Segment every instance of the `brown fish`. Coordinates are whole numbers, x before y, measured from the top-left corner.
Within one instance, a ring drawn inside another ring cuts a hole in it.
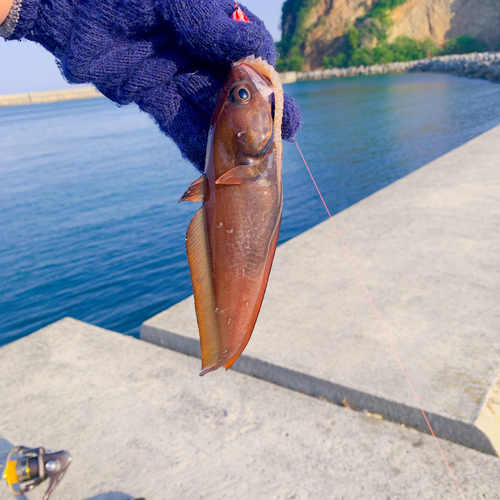
[[[181,200],[202,201],[203,205],[193,218],[186,233],[186,247],[192,282],[201,344],[203,375],[224,365],[228,369],[237,359],[248,343],[260,310],[277,244],[282,214],[282,153],[281,130],[283,107],[283,92],[277,72],[264,60],[251,57],[234,63],[228,78],[219,95],[211,122],[207,148],[205,174],[191,184]]]

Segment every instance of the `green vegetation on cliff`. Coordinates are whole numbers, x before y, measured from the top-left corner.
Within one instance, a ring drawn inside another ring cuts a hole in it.
[[[406,2],[408,0],[378,0],[374,5],[372,9],[367,16],[378,20],[386,26],[390,26],[391,22],[389,15],[389,12],[399,6]]]
[[[389,44],[385,40],[374,47],[359,47],[350,43],[348,39],[356,39],[356,37],[348,37],[347,48],[346,52],[341,52],[335,57],[323,57],[323,65],[325,68],[381,64],[400,61],[407,61],[426,58],[437,54],[438,50],[434,43],[429,39],[422,41],[417,41],[405,36],[400,36],[393,42]]]
[[[486,43],[482,41],[476,39],[467,35],[462,36],[450,39],[445,45],[442,52],[444,54],[458,54],[476,52],[482,52],[487,51],[488,48]]]
[[[384,64],[394,62],[416,60],[437,55],[458,54],[474,52],[481,52],[487,50],[486,44],[466,35],[452,39],[446,43],[443,49],[438,49],[432,40],[428,39],[421,41],[417,41],[406,36],[401,36],[391,43],[383,42],[372,48],[353,45],[352,40],[359,40],[359,35],[351,34],[357,29],[351,29],[347,35],[346,50],[333,57],[324,56],[322,65],[326,68],[380,64]]]
[[[311,9],[317,5],[320,0],[286,0],[283,5],[282,11],[281,26],[283,31],[282,40],[276,44],[277,49],[281,56],[278,60],[277,65],[278,71],[300,71],[305,62],[300,50],[305,42],[309,30],[306,26],[307,19]]]

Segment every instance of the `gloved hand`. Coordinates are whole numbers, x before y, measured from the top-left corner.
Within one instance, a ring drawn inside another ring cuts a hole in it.
[[[252,54],[274,64],[277,56],[272,38],[260,20],[240,4],[251,23],[233,21],[234,0],[78,0],[23,0],[18,25],[9,39],[25,38],[39,43],[55,55],[67,80],[73,83],[92,83],[106,96],[119,104],[137,103],[140,109],[150,114],[164,133],[174,140],[186,158],[203,172],[208,129],[217,94],[230,69],[230,63]],[[285,96],[285,110],[282,134],[285,139],[293,138],[300,126],[300,112],[289,96]]]

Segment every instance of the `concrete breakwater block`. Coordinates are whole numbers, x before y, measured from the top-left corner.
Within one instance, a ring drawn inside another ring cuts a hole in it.
[[[435,431],[438,436],[490,454],[500,454],[500,310],[499,306],[500,284],[500,127],[497,127],[423,167],[335,216],[335,222]],[[263,308],[250,343],[235,369],[292,389],[371,413],[428,432],[428,428],[388,341],[330,221],[326,221],[278,248]],[[199,355],[198,336],[193,301],[191,297],[143,323],[141,332],[142,339],[191,355]]]
[[[233,371],[226,373],[219,371],[210,377],[198,378],[199,362],[193,358],[68,318],[0,349],[0,444],[8,448],[13,445],[42,446],[54,450],[67,449],[74,459],[50,500],[126,500],[143,497],[147,500],[210,499],[333,499],[402,498],[406,500],[459,498],[455,485],[433,440],[430,436],[330,404]],[[497,458],[444,441],[442,446],[466,498],[495,499],[500,488]],[[40,500],[48,485],[44,483],[28,496],[30,500]],[[0,481],[0,500],[14,500],[5,483]]]
[[[0,107],[5,106],[13,106],[48,103],[72,100],[86,99],[102,97],[104,96],[93,87],[78,87],[60,90],[35,92],[20,94],[4,95],[0,95]]]

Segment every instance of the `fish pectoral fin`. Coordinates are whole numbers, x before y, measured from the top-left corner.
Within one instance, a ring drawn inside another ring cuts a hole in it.
[[[203,202],[205,197],[205,184],[206,178],[204,174],[200,177],[192,182],[179,201],[179,203],[183,201]]]
[[[252,181],[258,178],[263,172],[262,165],[259,163],[254,165],[240,165],[231,169],[223,174],[216,180],[216,184],[233,185],[240,184],[246,181]]]

